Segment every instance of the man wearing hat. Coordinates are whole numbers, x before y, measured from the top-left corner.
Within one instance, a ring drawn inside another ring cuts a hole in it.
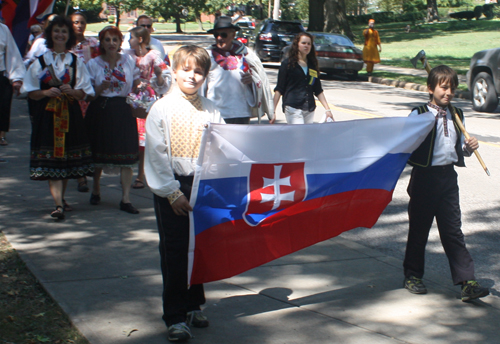
[[[366,65],[367,74],[370,76],[376,63],[380,63],[380,59],[379,54],[382,50],[381,46],[381,42],[379,36],[378,31],[374,29],[375,19],[370,19],[368,23],[368,28],[363,31],[365,42],[363,50],[363,59]],[[378,45],[378,50],[376,49]]]
[[[8,144],[5,134],[9,131],[11,106],[13,92],[18,96],[26,71],[20,52],[14,40],[8,27],[4,24],[0,24],[0,104],[3,104],[0,108],[0,145],[4,146]]]
[[[209,74],[201,90],[202,95],[213,101],[219,110],[226,123],[235,124],[249,124],[251,117],[261,117],[264,113],[268,114],[270,123],[274,123],[274,114],[273,99],[266,73],[258,57],[247,49],[245,45],[235,40],[236,32],[241,29],[232,23],[232,18],[225,16],[221,16],[216,21],[213,29],[207,32],[213,33],[216,43],[206,49],[211,57],[211,66]]]

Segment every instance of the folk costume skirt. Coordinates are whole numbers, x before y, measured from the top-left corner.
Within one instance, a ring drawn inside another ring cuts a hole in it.
[[[135,117],[133,117],[130,105],[126,103],[126,98],[122,97],[99,97],[90,103],[86,113],[85,120],[91,144],[94,163],[96,167],[131,167],[137,163],[139,159],[138,154],[139,150],[137,122]]]
[[[58,128],[58,122],[53,111],[45,110],[50,98],[45,98],[33,102],[33,120],[31,140],[30,173],[31,180],[53,180],[74,179],[93,174],[94,168],[90,147],[90,143],[86,132],[84,122],[78,101],[68,101],[68,110],[69,114],[68,118],[66,131],[62,134]]]

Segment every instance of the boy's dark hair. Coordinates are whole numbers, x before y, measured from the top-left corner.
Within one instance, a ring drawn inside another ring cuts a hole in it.
[[[72,22],[69,18],[62,16],[56,15],[50,22],[44,31],[44,35],[46,40],[46,44],[47,48],[51,49],[55,46],[52,37],[52,31],[55,26],[60,27],[67,27],[69,35],[69,39],[66,43],[66,49],[69,50],[73,48],[76,44],[76,35],[74,31]]]
[[[439,65],[439,66],[432,68],[430,72],[428,77],[427,82],[428,89],[433,91],[438,85],[444,82],[448,82],[453,89],[457,88],[459,83],[457,73],[451,68],[445,65]],[[431,101],[433,95],[429,94]]]
[[[178,68],[186,64],[189,59],[193,59],[197,66],[203,69],[203,74],[205,78],[210,71],[211,63],[210,57],[206,50],[197,46],[193,45],[187,45],[179,48],[175,53],[172,59],[172,67],[175,72]]]

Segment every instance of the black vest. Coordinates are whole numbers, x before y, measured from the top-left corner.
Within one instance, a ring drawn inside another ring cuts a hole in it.
[[[413,166],[424,167],[428,167],[432,166],[433,153],[435,142],[437,124],[436,122],[432,130],[418,148],[413,152],[407,163]],[[457,141],[455,145],[455,149],[457,153],[458,161],[454,164],[461,167],[465,167],[463,152],[461,142],[462,133],[456,122],[455,116],[452,116],[452,120],[454,124],[457,135]],[[427,105],[424,105],[417,108],[415,108],[411,111],[417,110],[419,115],[429,111]],[[462,110],[453,106],[453,108],[463,122],[464,115]]]

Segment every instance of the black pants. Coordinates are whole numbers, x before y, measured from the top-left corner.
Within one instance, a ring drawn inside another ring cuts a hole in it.
[[[225,123],[228,124],[249,124],[250,122],[250,117],[241,117],[237,118],[230,118],[224,119]]]
[[[458,284],[464,281],[474,279],[474,263],[466,247],[463,233],[461,229],[461,212],[459,202],[459,190],[457,182],[457,175],[452,165],[438,167],[422,168],[415,167],[412,171],[411,178],[408,188],[410,199],[408,210],[409,218],[409,231],[404,264],[405,277],[414,276],[421,279],[424,275],[425,249],[427,243],[429,232],[435,216],[441,241],[449,262],[453,283]]]
[[[187,312],[196,310],[200,310],[200,305],[205,304],[205,298],[203,285],[193,285],[188,289],[187,271],[188,267],[189,223],[189,216],[179,216],[175,214],[167,198],[164,198],[154,195],[154,204],[160,239],[160,243],[159,247],[161,259],[161,266],[163,281],[163,319],[167,326],[186,321]],[[191,177],[176,177],[181,183],[181,190],[189,199],[193,178]]]
[[[13,88],[8,78],[0,74],[0,105],[1,103],[0,110],[0,131],[8,132],[10,127],[10,117],[12,100],[13,92]]]

